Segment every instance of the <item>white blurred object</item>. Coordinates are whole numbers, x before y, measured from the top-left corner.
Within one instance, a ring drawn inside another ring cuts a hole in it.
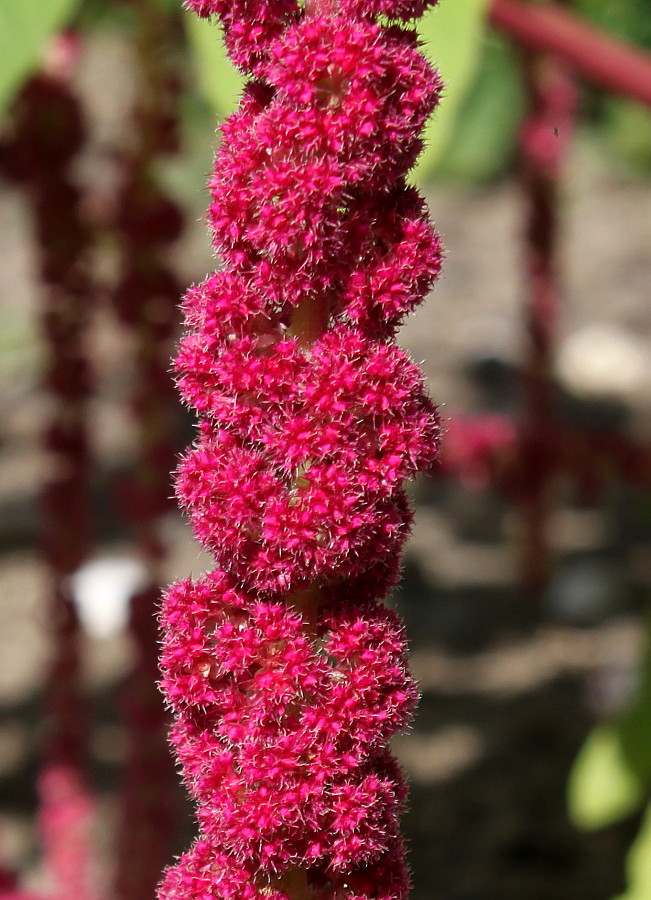
[[[82,626],[91,637],[104,640],[115,636],[124,630],[127,624],[130,598],[136,592],[144,588],[147,582],[147,574],[144,565],[134,557],[118,556],[91,560],[79,568],[71,578],[73,594]]]
[[[621,567],[611,560],[586,557],[567,561],[552,578],[547,588],[545,599],[547,607],[557,619],[569,623],[586,626],[597,624],[622,611],[627,596],[626,583]]]
[[[561,380],[570,391],[581,397],[594,397],[628,399],[647,391],[651,374],[651,351],[648,343],[632,332],[614,325],[601,323],[588,326],[575,332],[561,346],[558,356],[558,372]]]

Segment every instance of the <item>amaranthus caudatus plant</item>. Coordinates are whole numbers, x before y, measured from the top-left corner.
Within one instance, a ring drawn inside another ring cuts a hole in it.
[[[185,580],[169,589],[163,603],[162,688],[175,713],[173,743],[198,811],[200,834],[194,846],[164,875],[159,900],[326,900],[399,900],[409,886],[398,825],[406,787],[389,750],[390,737],[408,724],[418,691],[406,668],[404,631],[398,617],[381,603],[398,578],[400,553],[409,531],[411,515],[403,481],[433,464],[440,425],[419,371],[393,340],[401,319],[421,301],[441,269],[441,248],[421,197],[404,181],[421,148],[421,130],[440,97],[441,81],[423,57],[410,21],[424,12],[424,0],[310,0],[303,6],[288,0],[188,0],[198,15],[220,17],[231,59],[250,77],[237,111],[225,122],[211,182],[210,224],[224,267],[187,293],[184,304],[188,329],[175,364],[183,397],[199,414],[199,439],[179,465],[176,488],[200,541],[212,552],[218,568],[195,581]]]

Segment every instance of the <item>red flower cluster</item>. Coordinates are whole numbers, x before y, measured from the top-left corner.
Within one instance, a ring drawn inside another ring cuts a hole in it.
[[[164,610],[169,634],[163,658],[168,698],[179,713],[173,736],[189,787],[199,806],[199,816],[204,842],[169,874],[163,896],[200,898],[199,885],[208,877],[212,897],[267,897],[275,877],[292,867],[306,866],[316,886],[351,884],[350,891],[340,896],[357,896],[352,885],[368,876],[368,865],[389,853],[398,836],[396,813],[404,795],[403,784],[386,750],[389,736],[407,723],[416,691],[405,670],[403,633],[394,613],[371,601],[348,601],[343,586],[331,594],[320,612],[316,640],[308,633],[304,616],[280,597],[260,599],[235,588],[231,577],[219,569],[197,582],[181,582],[168,593]],[[195,868],[209,845],[218,855],[204,872]]]
[[[200,415],[199,439],[178,467],[177,490],[198,537],[214,556],[219,568],[199,580],[175,584],[163,600],[163,690],[177,717],[172,737],[189,789],[197,803],[201,838],[163,880],[159,900],[400,900],[408,890],[398,823],[405,787],[387,746],[392,735],[407,724],[417,693],[405,665],[405,639],[398,618],[380,603],[395,582],[411,516],[402,482],[433,463],[438,443],[438,420],[417,368],[392,339],[404,315],[419,304],[440,270],[441,250],[422,200],[404,180],[421,147],[420,131],[438,99],[441,82],[421,55],[412,29],[376,23],[379,15],[403,21],[422,13],[422,0],[342,0],[335,9],[309,2],[304,10],[284,0],[196,0],[189,4],[201,15],[220,15],[232,60],[252,76],[238,110],[225,124],[213,175],[210,220],[225,268],[188,292],[184,306],[189,329],[176,362],[181,393]]]

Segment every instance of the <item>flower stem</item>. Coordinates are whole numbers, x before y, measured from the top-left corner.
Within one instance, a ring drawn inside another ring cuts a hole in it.
[[[297,338],[300,346],[306,350],[310,349],[328,327],[330,312],[330,305],[329,298],[311,297],[305,297],[294,309],[288,331],[289,335]]]
[[[547,534],[561,449],[561,437],[555,411],[554,358],[562,293],[559,272],[558,249],[558,220],[559,180],[572,137],[578,92],[567,65],[553,55],[526,52],[524,63],[525,82],[528,89],[530,108],[522,127],[520,139],[520,180],[526,206],[524,257],[528,296],[525,312],[527,351],[522,380],[523,400],[521,506],[523,528],[522,575],[525,591],[535,597],[539,596],[549,571],[550,557]]]
[[[537,4],[525,3],[518,0],[493,0],[489,13],[491,23],[514,38],[519,45],[533,51],[554,53],[575,69],[578,74],[602,88],[651,106],[651,55],[581,20],[570,11],[551,3]]]
[[[308,883],[307,871],[302,868],[292,868],[283,874],[277,881],[275,887],[279,890],[283,891],[293,900],[310,900],[313,895]]]

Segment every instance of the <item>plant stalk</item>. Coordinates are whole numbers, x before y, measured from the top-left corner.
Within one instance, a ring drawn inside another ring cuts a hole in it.
[[[522,47],[530,51],[552,53],[571,67],[579,75],[598,87],[651,106],[651,55],[582,20],[579,16],[552,3],[530,3],[519,0],[492,0],[489,10],[489,18],[492,25],[508,34]]]

